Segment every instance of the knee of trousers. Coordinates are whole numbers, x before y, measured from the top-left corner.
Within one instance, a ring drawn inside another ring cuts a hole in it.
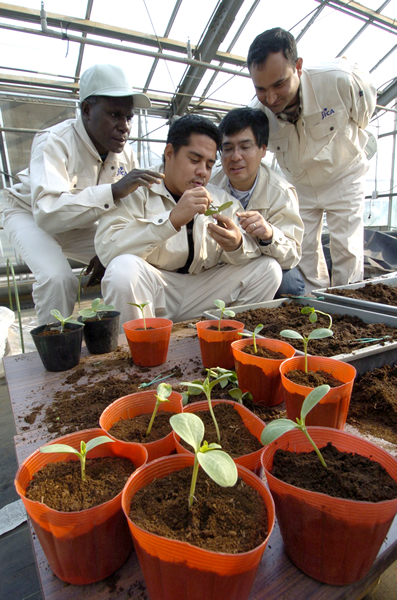
[[[258,276],[258,282],[261,276],[265,274],[272,279],[273,282],[279,287],[282,281],[283,274],[282,273],[282,269],[278,261],[274,258],[263,255],[257,259],[254,259],[255,265],[255,270]]]
[[[135,255],[121,255],[114,258],[107,267],[102,282],[103,289],[107,289],[115,291],[118,290],[120,291],[129,289],[142,277],[143,277],[147,269],[147,264],[145,260]]]

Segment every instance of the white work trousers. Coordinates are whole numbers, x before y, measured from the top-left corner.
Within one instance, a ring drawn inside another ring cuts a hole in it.
[[[275,259],[265,256],[250,260],[239,266],[224,264],[215,266],[196,275],[184,274],[157,269],[142,259],[134,255],[120,255],[112,260],[109,264],[102,282],[102,293],[106,304],[112,303],[121,314],[121,324],[133,319],[141,318],[141,313],[139,309],[126,303],[131,302],[138,304],[145,302],[151,303],[145,310],[145,316],[165,317],[175,321],[182,321],[201,316],[204,310],[215,308],[214,299],[221,299],[229,306],[259,302],[272,299],[282,280],[282,269]]]
[[[366,163],[359,162],[346,174],[338,180],[316,190],[305,186],[297,186],[300,214],[304,224],[304,235],[302,247],[302,257],[299,267],[306,279],[306,294],[315,289],[322,288],[330,286],[328,271],[322,247],[321,238],[324,211],[326,212],[327,222],[330,238],[330,250],[332,262],[332,273],[331,282],[332,286],[346,285],[363,279],[363,241],[364,227],[363,218],[365,198],[365,174],[367,167]]]
[[[88,264],[95,255],[94,241],[96,226],[86,229],[77,229],[55,235],[51,235],[38,227],[31,213],[25,210],[15,202],[6,200],[3,218],[4,230],[11,244],[31,270],[36,280],[33,286],[32,294],[39,325],[54,322],[54,317],[49,313],[53,309],[58,309],[65,318],[73,313],[78,289],[78,281],[69,264],[67,258]]]

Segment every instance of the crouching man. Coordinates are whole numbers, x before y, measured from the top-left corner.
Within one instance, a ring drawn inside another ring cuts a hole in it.
[[[150,302],[151,315],[166,317],[176,321],[199,317],[205,309],[212,308],[215,298],[221,298],[229,305],[257,302],[272,299],[281,282],[281,267],[275,259],[262,254],[257,242],[239,227],[236,212],[242,207],[225,192],[211,185],[207,186],[221,141],[221,133],[211,121],[196,115],[187,115],[175,121],[170,127],[164,154],[164,163],[159,171],[164,173],[164,180],[147,188],[140,188],[121,200],[117,209],[101,217],[95,240],[96,251],[102,263],[108,267],[102,282],[102,291],[105,302],[114,304],[121,313],[121,323],[140,317],[139,309],[126,303]],[[212,205],[219,206],[228,201],[233,201],[232,205],[214,218],[203,214]]]

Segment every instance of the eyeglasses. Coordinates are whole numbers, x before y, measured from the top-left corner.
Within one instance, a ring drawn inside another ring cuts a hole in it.
[[[243,143],[236,145],[238,146],[234,146],[230,144],[226,144],[222,145],[221,150],[221,154],[224,156],[230,156],[234,154],[237,149],[240,154],[246,154],[250,152],[256,145],[254,142],[241,142]]]

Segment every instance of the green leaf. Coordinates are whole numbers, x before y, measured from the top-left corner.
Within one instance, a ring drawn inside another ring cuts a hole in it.
[[[253,335],[256,335],[263,329],[264,325],[262,324],[258,324],[255,328],[253,333],[255,334]]]
[[[234,388],[228,392],[231,397],[240,402],[242,402],[242,398],[243,398],[242,392],[240,388]]]
[[[224,315],[231,317],[235,317],[235,312],[229,309],[227,309],[224,311]]]
[[[204,435],[204,425],[201,419],[196,415],[192,413],[180,413],[172,416],[169,421],[172,428],[183,440],[194,448],[195,454],[199,451]]]
[[[71,453],[79,455],[81,454],[74,448],[68,445],[64,444],[50,444],[52,445],[45,446],[40,448],[40,452],[45,453]]]
[[[214,303],[217,308],[221,310],[225,309],[225,302],[223,300],[217,299],[213,301],[215,302]]]
[[[180,385],[183,385],[188,386],[190,395],[198,395],[202,392],[204,392],[204,388],[201,382],[196,380],[192,382],[180,382]]]
[[[313,313],[309,315],[309,320],[312,324],[313,323],[317,322],[317,315],[314,311]]]
[[[210,478],[214,480],[219,485],[222,487],[229,487],[234,486],[237,481],[238,473],[236,465],[229,455],[220,450],[214,450],[203,453],[199,452],[197,455],[198,462]]]
[[[93,299],[91,307],[94,312],[97,312],[98,308],[101,303],[102,302],[100,298]]]
[[[204,213],[205,216],[211,216],[215,214],[218,214],[218,210],[216,209],[207,209]]]
[[[315,329],[309,334],[308,339],[322,339],[328,337],[333,336],[333,332],[329,329],[323,328],[319,328]]]
[[[280,332],[280,335],[292,339],[304,339],[302,335],[297,332],[293,330],[285,329]]]
[[[164,383],[160,383],[157,388],[157,395],[162,399],[166,399],[171,395],[172,391],[172,387],[170,384]]]
[[[301,309],[301,314],[310,314],[314,313],[315,309],[314,308],[309,306],[306,306]]]
[[[114,305],[110,305],[100,304],[97,309],[97,312],[109,312],[114,310]]]
[[[79,316],[80,314],[83,318],[84,319],[93,318],[96,316],[96,312],[89,308],[85,309],[83,309],[79,311]]]
[[[66,322],[72,324],[82,325],[82,323],[76,320],[69,317],[70,318],[65,319],[65,324]]]
[[[58,320],[62,322],[64,321],[64,319],[61,313],[56,309],[54,309],[50,311],[53,316]]]
[[[86,454],[91,450],[96,447],[102,444],[110,442],[114,442],[114,440],[113,440],[107,436],[99,436],[88,441],[86,445]]]
[[[233,202],[234,201],[229,201],[219,206],[218,211],[219,212],[225,210],[231,206],[232,206]]]
[[[278,419],[268,424],[263,430],[261,436],[261,441],[263,445],[267,445],[282,435],[286,432],[292,430],[298,426],[292,421],[288,419]]]
[[[328,392],[331,389],[329,385],[322,385],[313,389],[304,400],[301,410],[301,420],[305,419],[307,415],[320,401]]]
[[[189,392],[183,392],[182,395],[182,402],[183,406],[186,406],[188,404],[189,400]]]

